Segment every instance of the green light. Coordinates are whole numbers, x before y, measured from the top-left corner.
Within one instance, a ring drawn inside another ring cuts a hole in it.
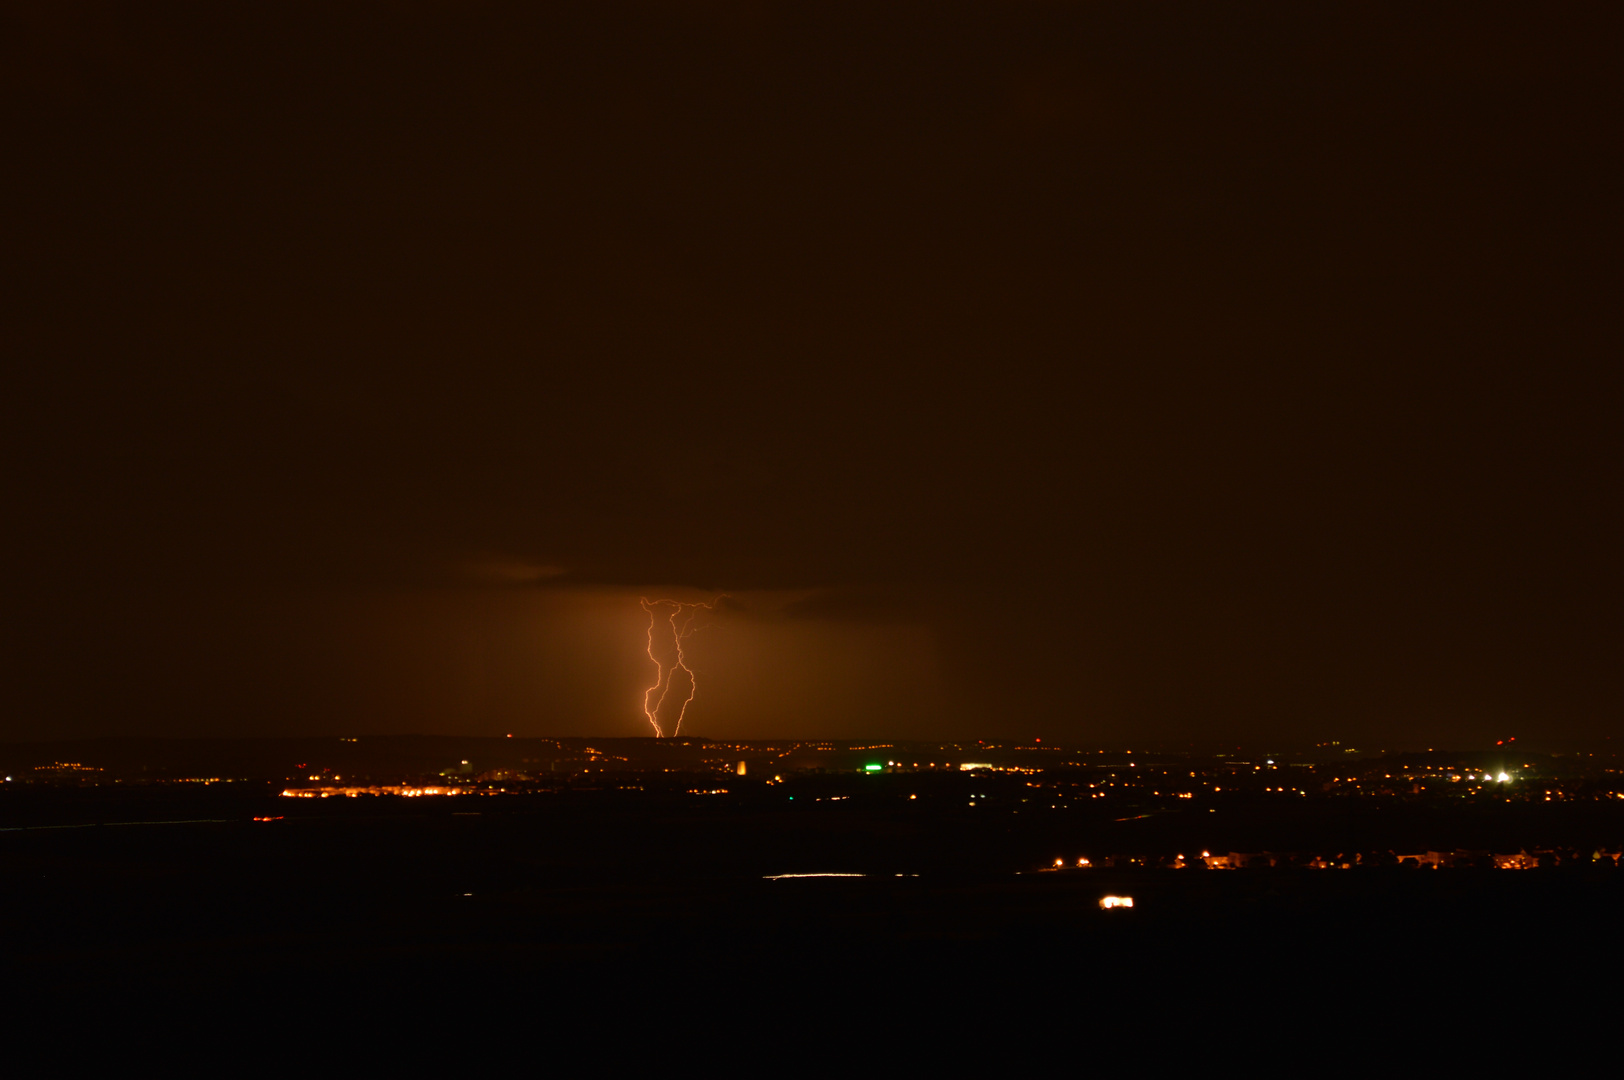
[[[870,764],[865,766],[865,771],[872,772],[882,770],[883,766],[878,764]]]

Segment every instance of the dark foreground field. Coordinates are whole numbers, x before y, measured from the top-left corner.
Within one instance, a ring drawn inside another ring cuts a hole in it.
[[[105,794],[86,791],[9,796],[7,830],[0,833],[0,886],[12,1028],[45,1039],[113,1039],[130,1049],[163,1041],[169,1053],[192,1053],[197,1031],[231,1041],[335,1039],[352,1047],[460,1043],[473,1055],[522,1043],[544,1053],[654,1054],[766,1042],[814,1056],[911,1042],[1017,1049],[1055,1040],[1102,1050],[1172,1039],[1370,1038],[1373,1027],[1456,1039],[1463,1025],[1501,1037],[1508,1016],[1548,1015],[1580,1028],[1614,1001],[1624,872],[1588,867],[1521,872],[1482,870],[1038,870],[1028,853],[1054,841],[987,817],[910,823],[861,809],[796,815],[759,807],[603,797],[280,801],[259,790]],[[1104,894],[1133,895],[1132,911],[1100,911]],[[767,874],[857,872],[863,877],[768,879]]]

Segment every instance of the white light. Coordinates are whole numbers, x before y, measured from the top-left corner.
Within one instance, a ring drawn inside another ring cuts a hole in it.
[[[1496,779],[1500,782],[1508,782],[1510,779],[1509,775],[1504,772],[1498,774]]]
[[[1133,898],[1128,896],[1105,896],[1100,899],[1099,905],[1102,910],[1108,910],[1120,908],[1133,908]]]

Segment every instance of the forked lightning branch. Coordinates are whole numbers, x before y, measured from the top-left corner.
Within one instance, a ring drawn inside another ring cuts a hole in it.
[[[657,738],[666,735],[661,717],[669,717],[674,707],[675,717],[670,726],[670,735],[678,735],[687,707],[696,697],[697,683],[694,673],[687,665],[683,642],[701,625],[696,621],[701,611],[713,611],[726,594],[706,603],[687,603],[666,599],[651,600],[640,597],[640,603],[649,616],[647,647],[649,657],[657,668],[657,681],[645,691],[643,711]],[[683,695],[680,704],[668,707],[676,698],[674,694]]]

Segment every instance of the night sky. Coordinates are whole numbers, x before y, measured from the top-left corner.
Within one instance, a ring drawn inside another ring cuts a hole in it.
[[[1616,5],[1165,5],[1056,3],[80,4],[48,0],[0,6],[0,197],[5,606],[0,738],[114,734],[647,734],[644,596],[723,602],[686,644],[701,684],[685,730],[712,736],[1031,738],[1117,746],[1330,739],[1383,747],[1602,740],[1618,729],[1624,691],[1620,294],[1620,19]]]

